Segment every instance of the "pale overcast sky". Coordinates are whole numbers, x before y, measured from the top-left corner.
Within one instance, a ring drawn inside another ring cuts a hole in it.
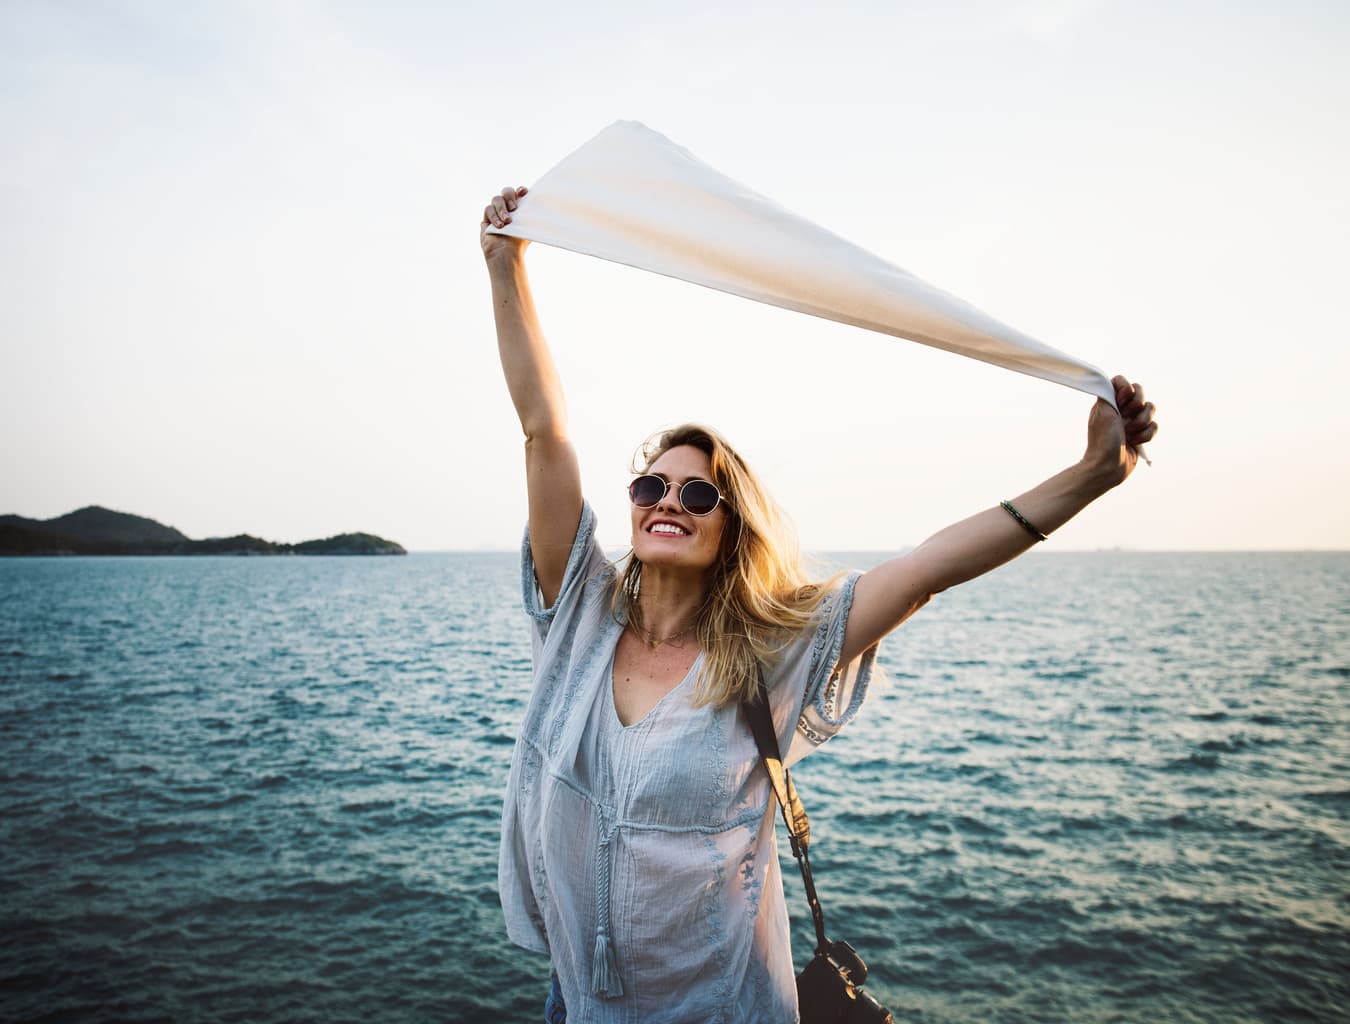
[[[529,183],[615,118],[640,119],[732,177],[1058,348],[1144,382],[1163,424],[1148,467],[1053,538],[1056,548],[1350,548],[1350,420],[1343,395],[1350,364],[1342,308],[1350,274],[1350,5],[1335,3],[942,2],[836,4],[27,2],[4,0],[0,19],[0,511],[46,518],[92,502],[157,518],[197,538],[245,531],[282,541],[367,529],[419,550],[515,546],[525,514],[519,433],[498,366],[476,226],[485,200],[504,184]],[[586,483],[609,544],[625,539],[627,460],[657,427],[695,418],[720,427],[760,469],[813,550],[895,549],[1033,484],[1079,456],[1090,398],[1057,386],[935,351],[536,245],[528,257],[542,315],[564,376]]]

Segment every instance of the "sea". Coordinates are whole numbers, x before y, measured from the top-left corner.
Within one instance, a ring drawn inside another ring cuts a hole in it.
[[[541,1020],[549,964],[507,942],[495,883],[500,803],[531,676],[515,554],[428,553],[399,558],[283,557],[40,558],[0,560],[0,1019],[9,1022],[532,1022]],[[940,596],[882,643],[878,678],[856,723],[793,771],[813,824],[812,862],[831,934],[849,941],[871,966],[867,989],[903,1022],[1350,1022],[1350,553],[1040,552]],[[784,874],[798,966],[813,947],[808,911],[784,844]],[[882,556],[852,554],[832,560],[865,568]]]

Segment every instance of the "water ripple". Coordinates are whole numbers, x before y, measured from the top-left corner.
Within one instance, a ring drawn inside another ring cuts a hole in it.
[[[540,1015],[548,965],[507,943],[495,889],[498,825],[509,752],[529,683],[529,650],[512,555],[412,556],[405,559],[44,559],[0,561],[0,1018],[85,1021],[533,1021]],[[885,676],[858,722],[794,773],[816,827],[813,861],[832,930],[854,942],[872,966],[870,988],[902,1018],[941,1022],[1345,1021],[1350,998],[1350,742],[1350,557],[1342,555],[1036,555],[937,599],[881,649]],[[812,947],[808,915],[787,871],[797,960]]]

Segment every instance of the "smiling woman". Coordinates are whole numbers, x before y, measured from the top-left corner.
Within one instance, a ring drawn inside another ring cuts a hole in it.
[[[749,697],[765,686],[774,737],[788,766],[822,745],[854,718],[865,696],[878,641],[939,592],[988,571],[1026,550],[1132,472],[1139,446],[1154,435],[1153,409],[1137,385],[1115,378],[1116,408],[1099,398],[1089,414],[1087,451],[1079,462],[1027,492],[942,530],[917,548],[872,569],[819,582],[805,577],[787,521],[736,450],[710,428],[687,424],[656,436],[642,450],[630,490],[632,550],[619,564],[609,561],[595,540],[595,515],[583,498],[576,454],[568,438],[562,389],[536,314],[523,263],[526,241],[487,232],[508,223],[527,191],[507,188],[484,209],[480,237],[492,285],[500,358],[525,437],[529,513],[522,558],[523,596],[533,631],[534,682],[513,755],[503,815],[499,881],[508,934],[518,945],[549,955],[553,974],[547,1020],[675,1022],[790,1022],[800,1018],[777,853],[771,785],[750,728]]]
[[[784,516],[752,470],[720,434],[708,427],[690,424],[670,429],[649,440],[640,453],[646,471],[631,484],[633,549],[614,594],[613,613],[628,624],[629,632],[656,646],[692,632],[705,656],[694,696],[695,704],[725,705],[753,698],[761,664],[772,660],[785,637],[808,627],[830,587],[809,581],[802,572],[797,544]],[[683,628],[673,635],[649,627],[648,612],[694,603]],[[631,642],[621,639],[615,666],[622,661]],[[683,601],[671,592],[674,587],[689,597]]]

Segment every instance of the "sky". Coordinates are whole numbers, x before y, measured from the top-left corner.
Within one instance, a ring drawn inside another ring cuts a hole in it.
[[[504,185],[529,184],[614,119],[642,120],[729,176],[1055,347],[1144,384],[1161,426],[1145,467],[1054,535],[1054,549],[1342,549],[1350,547],[1350,420],[1343,397],[1350,361],[1342,310],[1350,271],[1350,7],[1342,3],[938,2],[741,3],[49,2],[2,1],[0,29],[0,511],[46,519],[92,503],[152,517],[199,538],[247,532],[281,542],[368,530],[417,550],[508,549],[518,544],[525,513],[522,440],[497,362],[488,285],[476,234],[484,203]],[[796,523],[806,550],[902,550],[953,521],[1027,489],[1080,457],[1091,399],[1068,389],[934,350],[534,244],[526,260],[568,398],[571,430],[607,546],[626,540],[629,460],[654,430],[691,419],[717,426],[746,456]]]

